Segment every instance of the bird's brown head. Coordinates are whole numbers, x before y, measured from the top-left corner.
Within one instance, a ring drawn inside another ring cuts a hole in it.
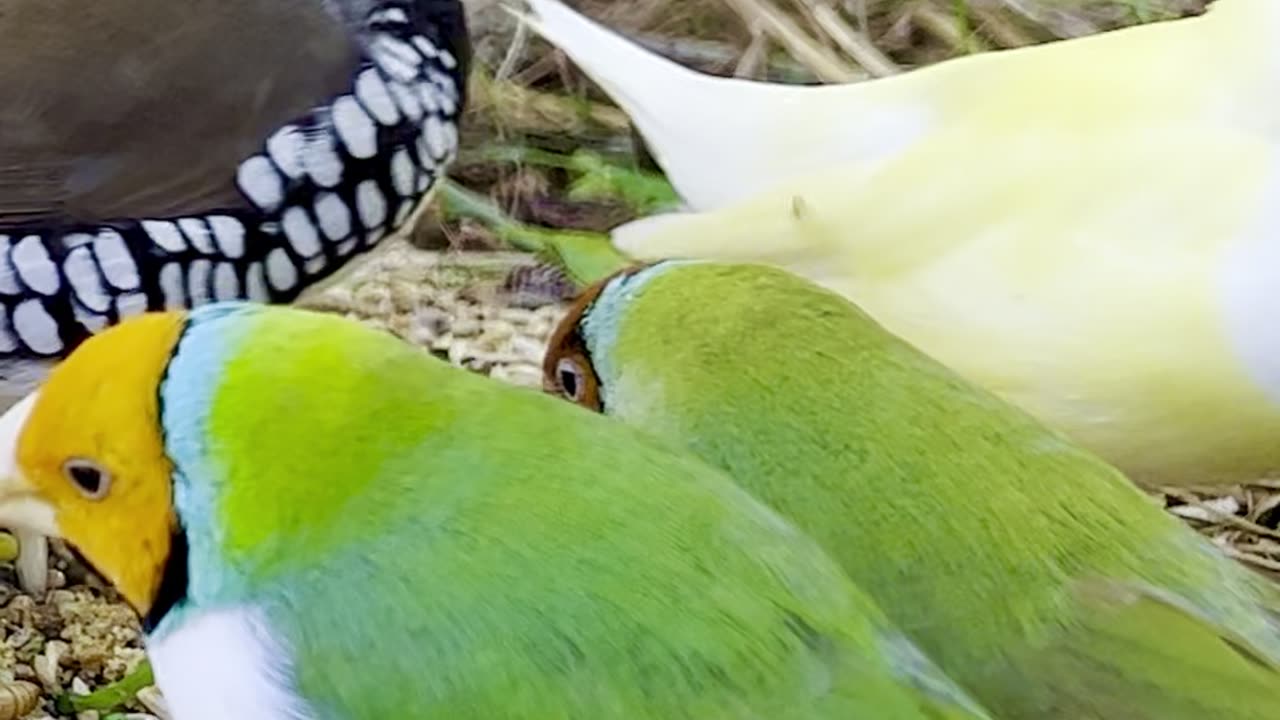
[[[633,275],[651,266],[652,262],[627,267],[600,280],[585,289],[575,300],[552,334],[543,361],[543,388],[545,392],[556,395],[596,412],[604,411],[600,377],[595,368],[582,324],[589,318],[594,304],[606,287],[621,278]]]

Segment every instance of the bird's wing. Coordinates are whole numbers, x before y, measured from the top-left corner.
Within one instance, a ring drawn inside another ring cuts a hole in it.
[[[1280,627],[1274,614],[1261,618],[1271,626],[1261,632],[1245,633],[1200,611],[1181,598],[1149,586],[1132,583],[1091,581],[1077,584],[1075,598],[1079,600],[1078,623],[1056,637],[1056,641],[1026,661],[1037,677],[1054,678],[1055,685],[1044,718],[1106,717],[1176,720],[1210,717],[1237,720],[1261,720],[1274,716],[1276,698],[1280,696]]]
[[[0,10],[0,138],[0,227],[189,214],[212,208],[237,208],[244,204],[235,187],[236,165],[257,150],[272,130],[328,100],[343,89],[360,56],[341,19],[327,12],[323,3],[306,0],[224,0],[215,3],[140,0],[130,3],[83,3],[72,0],[14,0]]]

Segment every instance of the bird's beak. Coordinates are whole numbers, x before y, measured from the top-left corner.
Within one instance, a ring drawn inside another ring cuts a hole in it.
[[[52,507],[38,497],[19,469],[17,454],[19,439],[38,397],[38,391],[31,393],[7,410],[0,418],[0,526],[56,537],[58,532]]]

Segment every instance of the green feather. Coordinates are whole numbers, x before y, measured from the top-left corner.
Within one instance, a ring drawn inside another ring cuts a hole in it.
[[[614,247],[608,235],[586,231],[550,230],[528,226],[510,219],[485,198],[448,180],[440,183],[442,197],[448,214],[452,216],[476,218],[485,223],[505,242],[520,250],[532,253],[543,262],[560,270],[580,288],[584,288],[636,263]]]
[[[601,383],[605,412],[681,445],[722,469],[818,539],[905,632],[996,715],[1003,718],[1257,719],[1277,717],[1280,698],[1280,596],[1270,583],[1227,558],[1206,541],[1152,504],[1117,471],[985,392],[976,389],[885,330],[845,299],[780,270],[760,266],[667,262],[610,282],[579,324]]]
[[[170,365],[163,394],[167,451],[176,463],[176,506],[190,545],[190,597],[159,629],[167,633],[203,609],[247,604],[263,610],[288,659],[286,680],[321,718],[641,719],[977,718],[986,716],[898,633],[817,546],[719,472],[625,426],[549,398],[456,369],[384,333],[335,317],[276,306],[196,311]]]
[[[562,170],[573,176],[568,188],[568,198],[572,200],[621,200],[634,214],[641,215],[670,210],[680,204],[680,197],[663,175],[620,164],[598,153],[580,148],[567,155],[523,145],[489,145],[474,153],[478,160],[537,166]]]

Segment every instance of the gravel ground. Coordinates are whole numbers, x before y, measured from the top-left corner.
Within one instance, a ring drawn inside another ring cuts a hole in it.
[[[543,344],[566,308],[566,289],[540,275],[527,255],[493,252],[443,253],[418,250],[403,240],[390,240],[367,261],[299,302],[305,307],[343,314],[388,330],[460,366],[518,385],[538,387]],[[16,591],[13,566],[0,563],[0,690],[19,680],[36,684],[43,692],[33,718],[54,718],[53,697],[69,689],[82,693],[121,678],[143,658],[136,619],[115,593],[85,568],[56,541],[51,551],[50,593],[39,601]],[[1170,511],[1214,539],[1224,550],[1263,570],[1280,569],[1280,535],[1270,526],[1280,519],[1280,495],[1276,487],[1258,486],[1216,495],[1184,494],[1182,500],[1154,497],[1172,506]],[[82,713],[78,720],[165,720],[163,702],[154,688],[148,688],[130,713],[99,718],[95,713]],[[12,555],[12,541],[0,533],[0,561]],[[3,695],[0,691],[0,720],[13,720],[4,713]]]

